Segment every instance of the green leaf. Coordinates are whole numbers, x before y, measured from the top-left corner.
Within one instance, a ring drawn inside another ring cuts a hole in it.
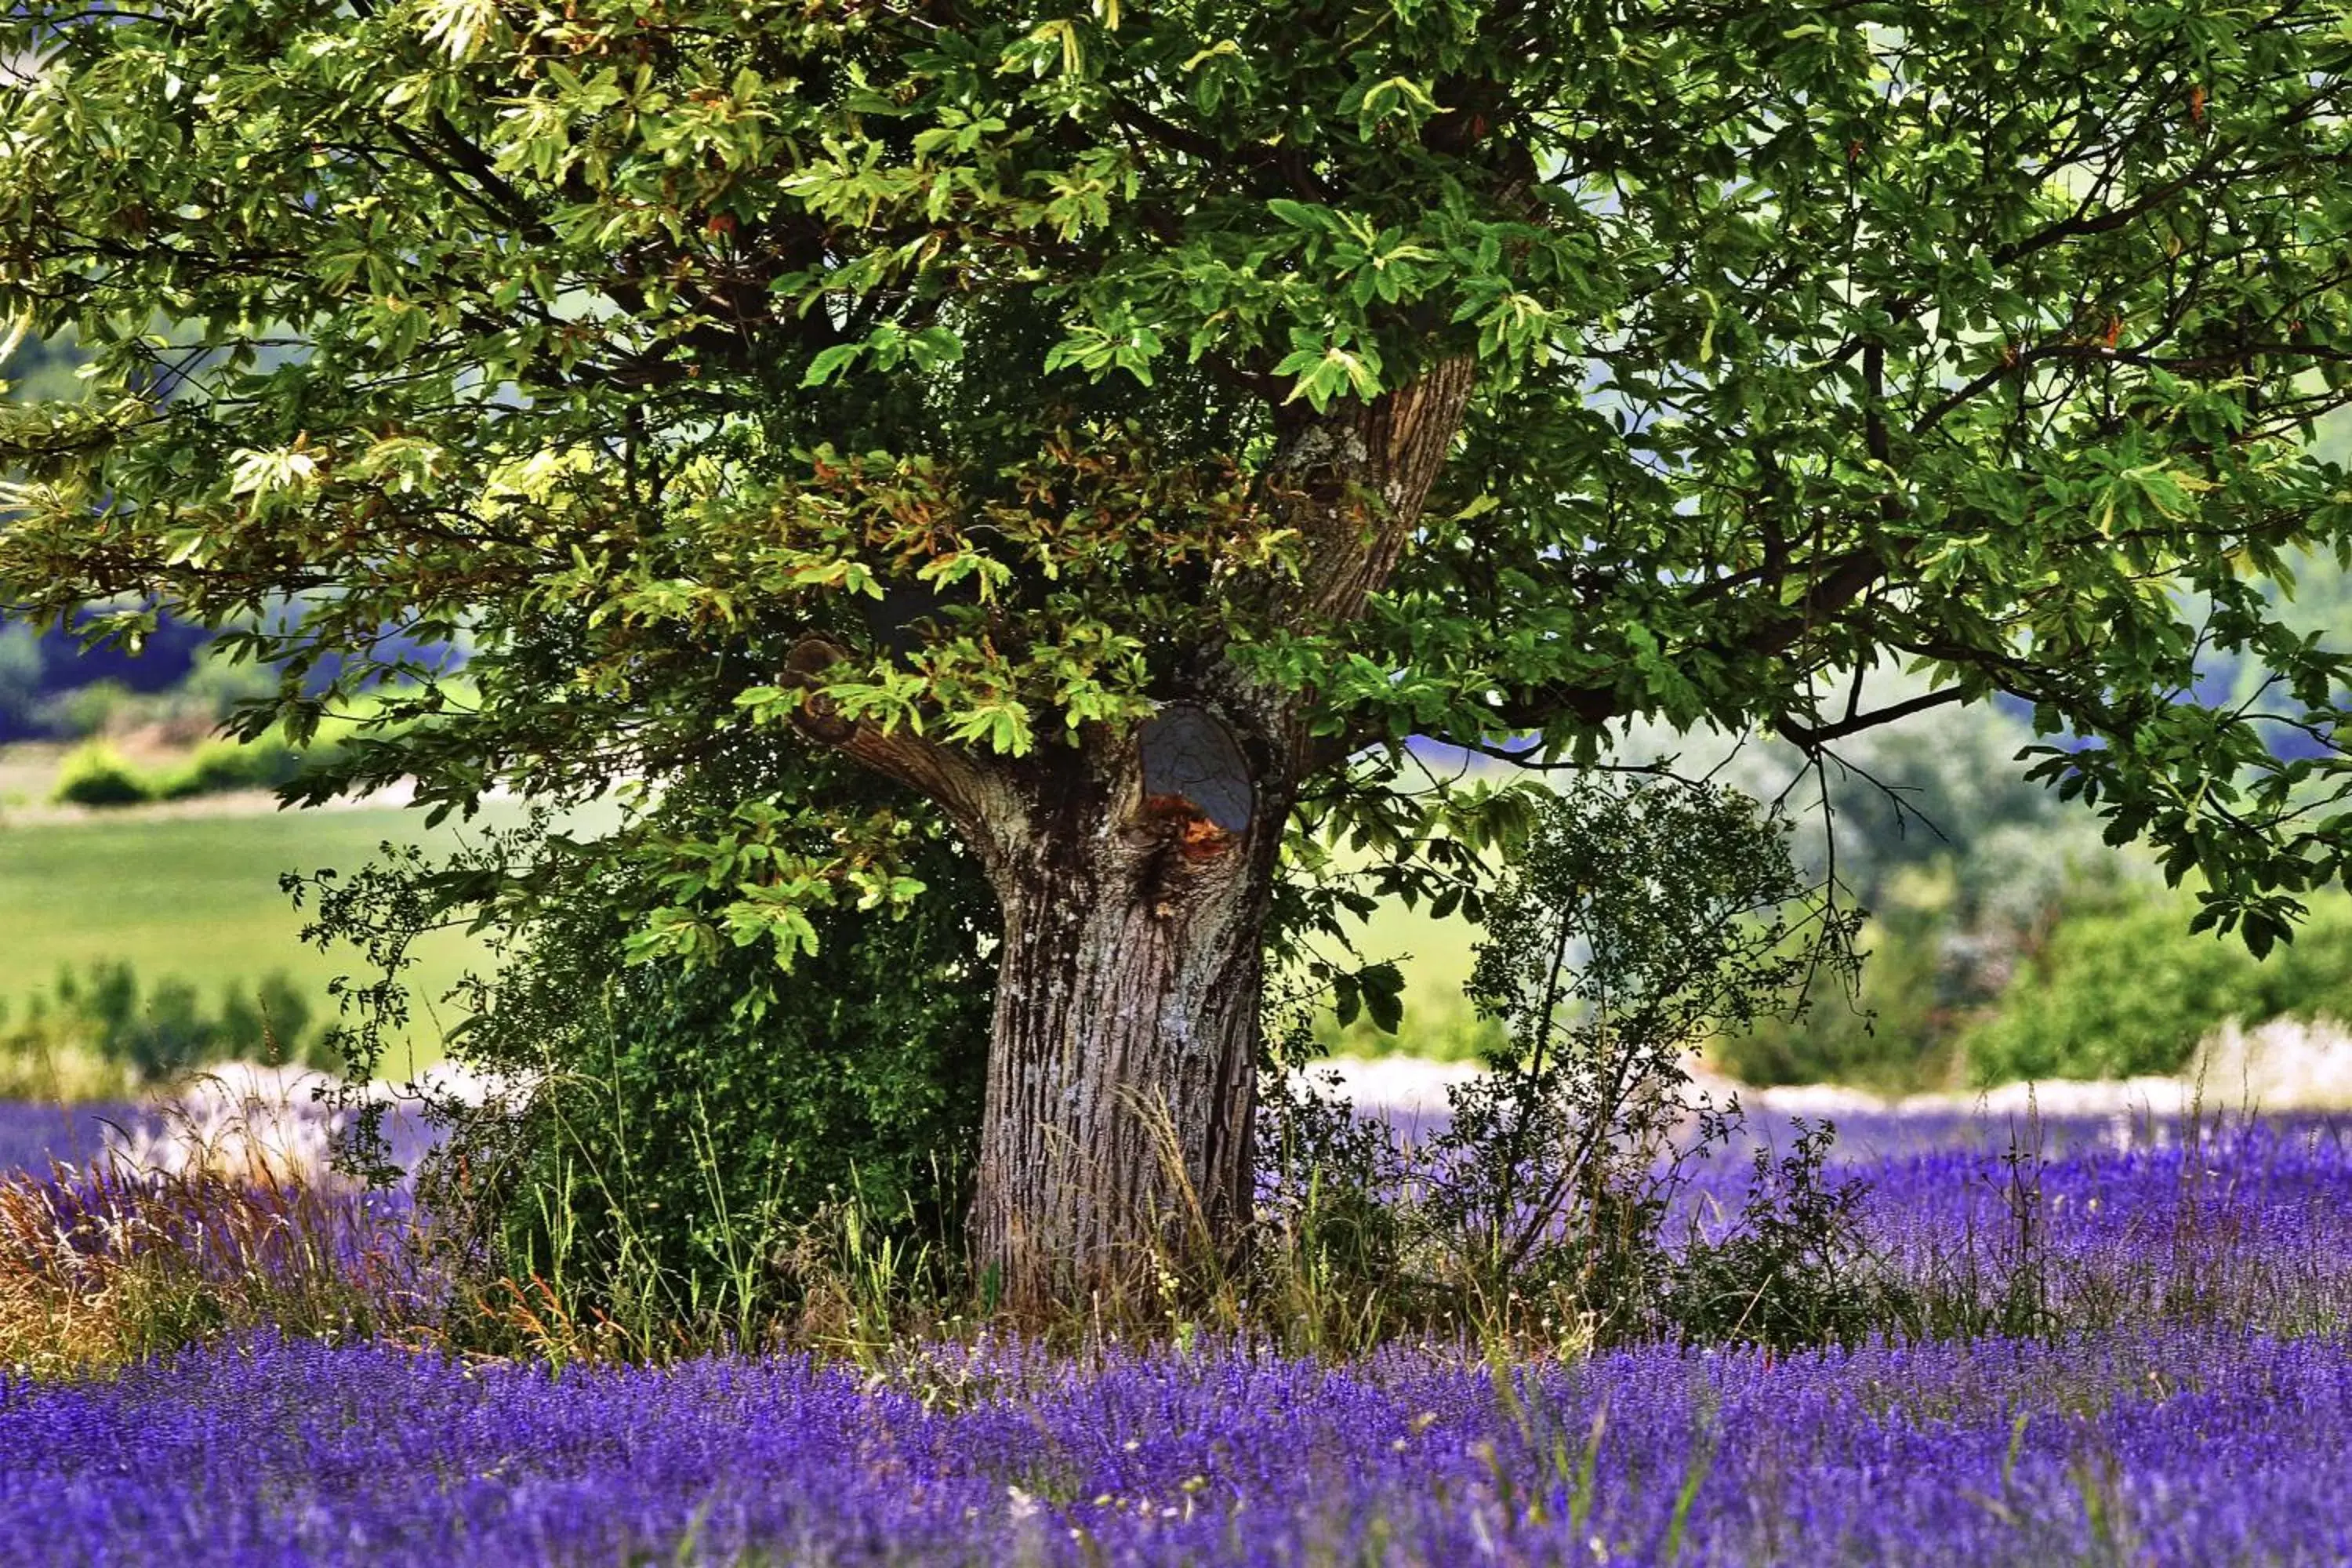
[[[814,356],[800,384],[807,388],[824,384],[856,360],[865,350],[864,343],[844,343],[827,347]]]
[[[1381,1032],[1394,1036],[1402,1022],[1404,976],[1393,963],[1381,963],[1364,968],[1359,974],[1364,1007],[1372,1023]]]

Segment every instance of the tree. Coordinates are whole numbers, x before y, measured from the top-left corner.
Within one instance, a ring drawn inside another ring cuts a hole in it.
[[[1266,928],[1330,913],[1279,867],[1347,837],[1389,851],[1377,892],[1474,898],[1478,843],[1526,819],[1508,791],[1407,792],[1394,764],[1412,734],[1572,767],[1621,716],[1765,727],[1816,749],[1906,710],[2011,693],[2067,738],[2039,774],[2208,882],[2205,918],[2266,947],[2312,886],[2345,875],[2352,817],[2312,810],[2345,780],[2341,753],[2274,761],[2265,722],[2332,737],[2344,659],[2279,627],[2256,582],[2296,542],[2352,550],[2344,473],[2300,446],[2346,395],[2352,193],[2340,9],[2297,0],[2159,9],[2106,0],[1820,4],[1594,0],[864,0],[745,7],[709,0],[133,0],[106,8],[25,0],[5,22],[0,307],[77,333],[100,372],[86,402],[8,415],[0,597],[46,616],[125,595],[103,627],[132,638],[163,609],[231,626],[239,653],[284,662],[284,692],[249,722],[315,718],[303,671],[338,652],[337,692],[400,676],[382,716],[436,719],[346,750],[345,788],[412,773],[427,810],[466,809],[496,784],[560,800],[690,773],[699,758],[786,731],[907,786],[955,826],[993,882],[1004,922],[973,1227],[976,1259],[1016,1305],[1118,1279],[1191,1213],[1228,1238],[1246,1214]],[[808,939],[810,906],[914,897],[891,847],[902,820],[791,788],[696,837],[625,833],[610,851],[663,866],[674,895],[631,939],[639,959]],[[2200,647],[2246,653],[2276,673],[2274,718],[2186,701]],[[467,633],[477,704],[380,642]],[[1860,673],[1888,655],[1918,665],[1933,691],[1874,704]]]

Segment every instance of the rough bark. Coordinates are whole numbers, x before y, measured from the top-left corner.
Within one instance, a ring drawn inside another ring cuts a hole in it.
[[[1302,629],[1319,629],[1354,617],[1396,567],[1454,439],[1475,384],[1475,362],[1464,357],[1441,361],[1412,382],[1369,404],[1349,403],[1301,426],[1288,436],[1277,461],[1277,474],[1297,487],[1297,501],[1311,547],[1291,614]]]

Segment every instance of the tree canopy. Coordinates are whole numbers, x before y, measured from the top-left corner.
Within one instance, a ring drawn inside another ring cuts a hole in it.
[[[774,791],[701,834],[634,844],[667,889],[633,939],[639,957],[807,937],[811,903],[910,896],[891,848],[900,816],[793,786],[793,746],[830,746],[934,803],[1007,887],[1087,802],[1181,846],[1141,909],[1231,847],[1266,880],[1279,821],[1398,848],[1387,889],[1459,897],[1472,845],[1517,809],[1474,793],[1414,799],[1362,762],[1424,734],[1536,763],[1584,759],[1620,717],[1766,727],[1815,748],[1921,706],[2011,694],[2063,740],[2042,773],[2208,883],[2206,915],[2265,947],[2352,848],[2336,731],[2343,655],[2281,625],[2263,588],[2291,544],[2352,552],[2352,491],[2306,442],[2352,385],[2352,195],[2343,5],[1738,0],[809,0],[764,6],[680,0],[23,0],[0,25],[0,309],[78,335],[100,371],[84,400],[7,416],[0,599],[41,615],[106,600],[127,637],[164,609],[213,623],[288,671],[279,710],[301,722],[307,662],[348,653],[338,685],[407,679],[383,714],[434,719],[350,752],[347,784],[413,773],[428,805],[462,808],[496,784],[559,798],[673,776],[730,747],[778,748]],[[1129,813],[1136,731],[1197,709],[1231,736],[1223,807]],[[472,704],[410,660],[365,657],[387,634],[470,638]],[[2195,703],[2196,660],[2218,648],[2276,676],[2252,706]],[[1916,666],[1931,691],[1874,703],[1866,673],[1889,657]],[[2280,724],[2323,742],[2283,762],[2263,741]]]

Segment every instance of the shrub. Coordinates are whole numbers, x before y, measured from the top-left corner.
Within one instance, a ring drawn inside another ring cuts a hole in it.
[[[1820,966],[1850,976],[1855,918],[1809,898],[1790,855],[1785,823],[1730,792],[1705,785],[1587,784],[1543,806],[1528,846],[1490,908],[1470,994],[1509,1035],[1484,1078],[1448,1089],[1448,1120],[1419,1149],[1407,1149],[1385,1123],[1350,1121],[1333,1104],[1278,1086],[1269,1107],[1268,1163],[1276,1180],[1271,1258],[1310,1287],[1285,1291],[1322,1318],[1340,1300],[1356,1315],[1471,1316],[1508,1333],[1530,1312],[1607,1340],[1658,1334],[1780,1343],[1855,1335],[1880,1318],[1876,1278],[1857,1240],[1858,1188],[1823,1181],[1830,1131],[1807,1129],[1778,1170],[1759,1162],[1756,1195],[1725,1235],[1668,1237],[1671,1202],[1697,1163],[1730,1142],[1738,1115],[1694,1092],[1685,1056],[1711,1031],[1797,1005],[1799,976]]]
[[[1868,1256],[1861,1242],[1861,1206],[1868,1188],[1860,1179],[1829,1180],[1826,1167],[1835,1134],[1832,1123],[1810,1124],[1795,1119],[1793,1146],[1776,1163],[1765,1148],[1753,1152],[1753,1181],[1736,1223],[1717,1239],[1694,1238],[1664,1268],[1665,1319],[1685,1342],[1747,1342],[1784,1347],[1833,1342],[1852,1344],[1886,1329],[1915,1305],[1909,1290]]]
[[[110,678],[91,681],[58,693],[39,702],[35,714],[42,728],[54,734],[77,739],[100,735],[111,729],[138,706],[139,697],[122,681]]]
[[[135,1076],[123,1063],[107,1058],[82,1020],[58,1012],[37,992],[21,1014],[0,999],[0,1100],[26,1100],[61,1103],[118,1100],[131,1095],[137,1088]]]
[[[163,777],[154,787],[157,798],[172,800],[249,789],[273,788],[292,779],[301,769],[304,759],[274,732],[247,743],[215,739],[201,742],[182,765]]]
[[[281,971],[271,971],[256,983],[250,994],[232,986],[224,995],[217,1035],[231,1055],[268,1064],[295,1061],[327,1069],[337,1064],[333,1052],[326,1048],[321,1034],[313,1030],[313,1001]]]
[[[100,741],[77,747],[65,757],[52,797],[59,803],[101,807],[142,804],[155,797],[148,781],[114,748]]]
[[[575,1312],[590,1306],[633,1325],[704,1319],[715,1310],[749,1331],[799,1298],[814,1260],[792,1258],[809,1223],[827,1210],[855,1209],[862,1221],[910,1245],[950,1242],[957,1230],[983,1085],[991,989],[974,947],[971,902],[936,893],[900,922],[845,910],[819,921],[821,947],[782,976],[766,952],[734,949],[698,970],[666,963],[623,968],[614,962],[624,930],[583,921],[542,927],[459,1047],[467,1058],[544,1072],[525,1100],[464,1114],[449,1152],[428,1174],[428,1191],[481,1234],[497,1275],[555,1281]],[[757,1015],[738,1005],[766,989],[772,1000]]]
[[[44,667],[40,635],[30,626],[0,622],[0,735],[14,737],[32,727]]]
[[[98,1083],[110,1093],[137,1083],[160,1081],[208,1063],[228,1059],[320,1062],[323,1038],[311,1028],[312,1004],[282,972],[268,973],[249,990],[233,984],[224,991],[217,1011],[206,1009],[194,986],[171,977],[146,987],[130,963],[100,962],[81,970],[62,970],[50,994],[35,994],[16,1022],[0,1014],[0,1082]],[[59,1087],[59,1098],[84,1098]]]
[[[535,828],[485,837],[467,865],[434,867],[412,854],[320,886],[319,934],[358,937],[392,959],[385,982],[354,994],[363,1020],[341,1037],[356,1064],[375,1055],[377,1025],[406,1005],[396,985],[399,938],[448,918],[436,891],[458,885],[532,889],[495,980],[467,987],[468,1017],[450,1037],[455,1058],[522,1090],[478,1107],[436,1105],[453,1135],[423,1176],[423,1190],[496,1279],[555,1281],[572,1310],[640,1325],[725,1317],[729,1331],[747,1333],[798,1303],[827,1271],[802,1247],[814,1221],[852,1215],[865,1244],[953,1264],[982,1095],[992,999],[995,901],[977,866],[939,826],[908,822],[902,867],[928,889],[902,919],[843,905],[814,912],[817,948],[782,972],[766,945],[719,946],[693,967],[675,959],[625,963],[625,942],[667,891],[645,868],[589,855]],[[677,784],[658,808],[669,826],[698,820],[724,834],[755,785]]]
[[[2277,1016],[2352,1016],[2352,898],[2335,893],[2313,897],[2311,917],[2293,939],[2257,962],[2239,942],[2189,932],[2194,906],[2185,896],[2169,895],[2073,912],[2059,921],[2043,949],[2004,992],[1993,1016],[1969,1031],[1962,1041],[1971,1075],[1981,1084],[2018,1079],[2121,1077],[2179,1072],[2200,1039],[2232,1017],[2250,1026]]]
[[[1745,1084],[1769,1085],[1839,1081],[1897,1093],[1933,1086],[1947,1077],[1951,1058],[1946,1021],[1937,999],[1939,931],[1873,921],[1859,938],[1867,958],[1852,995],[1832,983],[1815,982],[1811,1005],[1795,1016],[1767,1015],[1744,1030],[1724,1033],[1709,1042],[1706,1054],[1724,1070]]]
[[[178,800],[243,790],[277,788],[301,774],[307,763],[332,751],[331,744],[296,751],[274,730],[249,742],[215,739],[204,741],[177,766],[158,775],[141,772],[109,743],[90,741],[66,756],[53,797],[59,802],[98,806],[126,805],[158,800]]]

